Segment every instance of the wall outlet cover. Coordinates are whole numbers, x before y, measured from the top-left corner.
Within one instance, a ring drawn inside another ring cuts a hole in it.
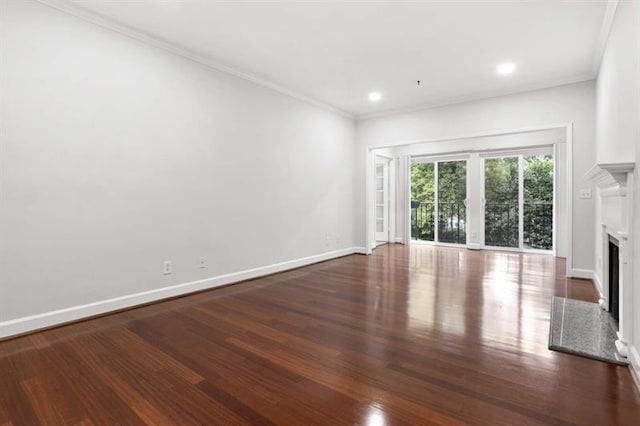
[[[584,188],[586,189],[581,189],[579,192],[579,198],[584,199],[589,199],[592,197],[590,188]]]

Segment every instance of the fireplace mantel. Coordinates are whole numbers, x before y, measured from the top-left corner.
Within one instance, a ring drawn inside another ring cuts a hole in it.
[[[600,211],[602,215],[602,231],[600,235],[602,260],[601,275],[597,283],[601,294],[599,302],[603,309],[608,310],[609,306],[609,237],[613,237],[618,243],[618,259],[619,317],[619,328],[615,344],[619,354],[625,357],[629,356],[628,340],[633,333],[632,304],[634,299],[633,288],[632,236],[629,232],[633,215],[634,197],[634,186],[633,175],[636,163],[597,163],[585,175],[585,179],[591,182],[599,188],[600,201]],[[608,197],[619,197],[614,199]]]
[[[629,173],[633,173],[635,162],[629,162],[627,163],[598,163],[589,169],[585,175],[586,179],[594,182],[597,187],[600,188],[600,193],[602,197],[620,196],[625,197],[627,194],[627,185]]]

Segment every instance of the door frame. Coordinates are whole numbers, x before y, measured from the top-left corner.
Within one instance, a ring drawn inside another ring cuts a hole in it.
[[[373,179],[375,182],[375,167],[378,157],[388,162],[388,186],[387,190],[388,194],[387,206],[388,228],[388,243],[395,243],[396,235],[396,174],[397,172],[396,161],[392,156],[377,152],[372,157],[371,170],[373,174]],[[367,246],[366,254],[371,254],[372,250],[377,247],[375,209],[376,205],[375,190],[375,184],[371,182],[373,194],[367,202],[367,210],[374,216],[370,223],[371,227],[367,227]]]
[[[385,145],[367,146],[363,148],[365,163],[365,219],[364,223],[365,235],[365,241],[364,254],[372,254],[372,239],[376,237],[371,235],[372,225],[375,219],[372,201],[373,197],[374,164],[375,151],[385,148],[391,148],[422,143],[444,142],[458,140],[473,139],[483,137],[498,136],[547,130],[560,129],[564,130],[566,150],[565,158],[566,186],[565,200],[566,204],[566,214],[563,218],[563,229],[565,229],[567,258],[566,265],[566,276],[574,276],[573,265],[573,173],[573,122],[509,129],[481,131],[473,133],[421,140],[399,140]],[[560,144],[553,144],[556,152]],[[558,242],[554,239],[554,247],[558,247]],[[554,206],[557,212],[557,201]],[[405,232],[409,226],[405,226]],[[404,235],[405,241],[408,236]]]
[[[391,220],[390,216],[391,210],[391,196],[390,192],[392,187],[391,182],[391,164],[394,160],[392,158],[385,155],[376,154],[375,159],[375,169],[382,164],[383,170],[383,184],[384,200],[383,204],[384,210],[384,218],[386,229],[381,232],[377,232],[377,223],[378,219],[376,216],[374,223],[375,243],[377,247],[379,242],[384,242],[388,243],[391,242]],[[378,205],[376,196],[373,201],[377,217],[377,211]],[[379,236],[381,234],[387,233],[385,237],[380,240]],[[376,185],[375,192],[379,191]]]

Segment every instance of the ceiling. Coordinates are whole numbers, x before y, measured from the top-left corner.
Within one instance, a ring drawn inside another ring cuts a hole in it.
[[[326,104],[356,117],[366,117],[387,112],[433,106],[518,92],[594,78],[607,28],[608,5],[606,1],[411,1],[310,1],[306,2],[174,0],[65,0],[71,5],[169,43],[223,68],[272,87]],[[512,74],[500,77],[494,69],[501,62],[514,62],[518,69]],[[383,99],[375,104],[368,100],[371,91],[380,91]]]

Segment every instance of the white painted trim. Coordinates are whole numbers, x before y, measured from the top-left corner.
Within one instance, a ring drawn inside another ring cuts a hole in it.
[[[395,239],[395,243],[405,244],[404,243],[403,238],[401,237],[396,237]]]
[[[567,274],[567,278],[575,278],[590,279],[594,284],[594,286],[599,296],[598,303],[603,310],[608,310],[608,303],[603,291],[603,283],[598,275],[595,270],[579,269],[573,269]]]
[[[478,150],[479,156],[485,158],[491,158],[512,157],[534,155],[553,155],[554,147],[559,143],[555,143],[550,144],[534,145],[523,148],[499,149],[494,149]]]
[[[507,89],[503,90],[456,97],[452,97],[436,100],[432,102],[413,107],[392,109],[373,113],[356,115],[355,119],[359,121],[397,115],[413,113],[429,109],[439,108],[464,103],[479,101],[507,96],[520,94],[532,91],[548,89],[574,84],[595,79],[597,74],[590,73],[581,74],[577,76],[549,81],[545,83],[537,83],[525,86],[515,91]]]
[[[370,254],[372,253],[368,253],[366,248],[364,247],[353,247],[353,250],[354,254],[361,254],[365,255]]]
[[[552,206],[553,210],[552,221],[552,253],[554,257],[558,255],[558,248],[559,236],[558,227],[560,215],[559,206],[559,198],[560,188],[559,184],[560,180],[559,155],[560,148],[559,144],[554,144],[552,147],[552,154],[554,171],[553,176],[553,197]],[[571,244],[568,240],[566,244]]]
[[[465,249],[469,248],[469,245],[465,243],[460,244],[456,243],[438,242],[422,240],[411,239],[410,244],[418,246],[426,246],[443,247],[454,248]]]
[[[410,242],[411,245],[424,246],[439,246],[442,244],[447,244],[445,243],[437,243],[439,242],[425,240],[411,239]]]
[[[593,271],[591,270],[585,269],[573,268],[568,272],[567,277],[570,278],[576,278],[589,279],[593,280],[595,275]]]
[[[629,350],[629,355],[628,359],[630,362],[630,373],[632,374],[635,383],[640,391],[640,355],[638,351],[635,346],[630,344],[628,348]]]
[[[395,162],[392,157],[376,153],[375,166],[383,165],[383,188],[385,199],[383,205],[386,211],[384,216],[386,228],[386,231],[378,232],[377,227],[378,220],[377,213],[377,194],[378,190],[377,185],[374,189],[375,195],[373,198],[373,207],[376,212],[373,223],[376,246],[379,245],[378,242],[393,242],[395,238],[395,179],[394,175],[395,171]]]
[[[404,140],[400,140],[377,146],[368,146],[364,149],[371,151],[386,148],[391,148],[410,145],[426,143],[443,142],[455,140],[461,140],[495,136],[501,136],[513,134],[527,133],[557,129],[565,129],[572,126],[572,122],[566,122],[562,123],[558,123],[545,125],[506,129],[496,129],[442,137],[429,139]],[[472,148],[463,152],[475,152]]]
[[[379,153],[377,151],[376,155],[379,157],[383,157],[385,159],[389,160],[393,160],[394,158],[395,157],[391,156],[385,154]]]
[[[599,163],[594,165],[585,173],[584,178],[589,181],[592,181],[600,190],[600,197],[612,197],[616,196],[627,197],[628,175],[633,173],[635,166],[634,162],[627,163]]]
[[[171,286],[90,303],[1,322],[0,323],[0,338],[4,338],[75,321],[90,317],[165,299],[189,294],[194,292],[211,289],[221,286],[280,272],[348,255],[365,252],[363,247],[352,247],[260,267]]]
[[[466,161],[470,159],[471,153],[476,151],[470,150],[462,150],[464,151],[446,152],[448,153],[438,154],[414,155],[410,155],[411,163],[412,165],[416,164],[433,163],[438,162],[461,161]]]
[[[479,248],[483,250],[499,251],[508,252],[528,254],[532,254],[549,255],[553,256],[553,250],[531,249],[524,248],[518,247],[510,247],[492,246],[479,244]]]
[[[375,191],[375,156],[372,150],[365,148],[365,212],[365,240],[366,254],[372,254],[372,250],[375,246],[375,227],[375,211],[373,208],[373,201],[376,195],[372,193]]]
[[[406,209],[405,214],[405,223],[403,239],[406,245],[410,245],[411,241],[411,208],[407,209],[407,206],[410,206],[411,196],[411,160],[410,156],[404,156],[405,166],[405,192],[404,209]]]
[[[601,299],[603,298],[603,285],[601,280],[597,273],[594,271],[592,271],[592,278]]]
[[[566,190],[567,204],[566,208],[567,212],[564,218],[565,223],[562,224],[566,230],[567,243],[566,264],[567,276],[573,268],[573,248],[574,244],[573,239],[573,180],[573,124],[569,122],[566,126],[566,149],[565,158],[567,170],[566,171]]]
[[[65,0],[37,0],[38,2],[91,23],[144,43],[198,63],[214,70],[234,76],[315,106],[351,119],[355,119],[354,115],[328,104],[287,88],[271,81],[234,68],[216,61],[212,59],[158,37],[118,22],[112,19],[83,8],[76,3],[71,3]]]
[[[591,69],[594,79],[598,75],[602,60],[605,51],[606,45],[612,26],[619,0],[608,0],[602,23],[594,51],[594,55],[592,59],[592,69]]]
[[[518,163],[518,241],[519,249],[524,251],[524,155],[520,153],[517,157]],[[554,175],[558,172],[554,169],[553,173]],[[557,232],[557,229],[552,229],[552,232]],[[552,213],[556,215],[557,211]]]
[[[388,223],[389,227],[388,232],[388,241],[391,243],[395,242],[396,238],[396,215],[397,199],[396,195],[397,179],[396,180],[397,174],[396,162],[394,158],[390,158],[388,168],[389,172],[388,199]]]

